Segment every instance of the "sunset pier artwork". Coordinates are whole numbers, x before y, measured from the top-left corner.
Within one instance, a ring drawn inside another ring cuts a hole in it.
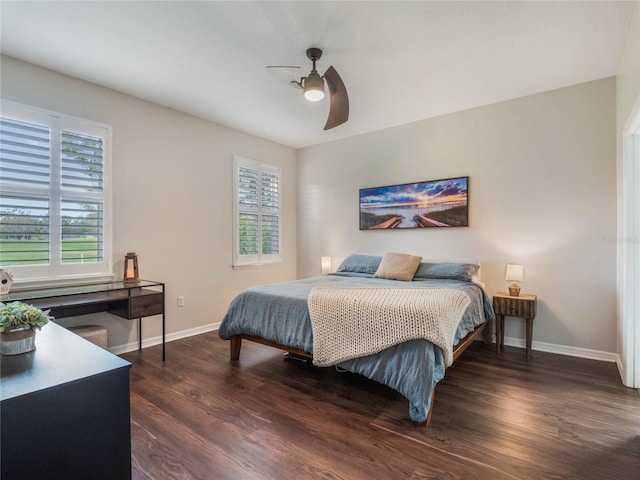
[[[468,226],[468,177],[455,178],[407,184],[360,189],[360,230],[368,230]]]

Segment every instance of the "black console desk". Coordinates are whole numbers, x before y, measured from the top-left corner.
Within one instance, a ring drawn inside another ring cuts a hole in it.
[[[50,309],[50,315],[56,318],[62,318],[105,311],[129,320],[138,319],[138,336],[139,348],[142,349],[142,318],[154,315],[162,315],[162,357],[165,361],[165,302],[164,283],[146,280],[141,280],[134,284],[128,284],[120,281],[104,283],[71,286],[38,288],[14,291],[0,297],[0,301],[4,302],[21,301],[35,306],[43,310]]]
[[[98,347],[51,321],[36,333],[36,350],[29,353],[0,357],[0,477],[7,480],[131,480],[131,450],[129,380],[130,363]]]

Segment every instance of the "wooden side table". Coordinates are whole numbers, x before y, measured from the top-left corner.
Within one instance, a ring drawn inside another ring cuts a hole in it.
[[[493,306],[496,317],[496,350],[499,354],[504,346],[505,316],[522,318],[526,320],[526,359],[530,361],[533,329],[533,321],[537,312],[537,295],[525,294],[515,297],[503,292],[498,292],[493,297]]]

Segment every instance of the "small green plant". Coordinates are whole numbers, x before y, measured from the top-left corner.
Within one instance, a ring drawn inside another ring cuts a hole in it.
[[[37,328],[39,331],[49,320],[47,313],[31,305],[16,301],[8,304],[0,302],[0,333],[6,332],[21,327],[27,326],[32,329]]]

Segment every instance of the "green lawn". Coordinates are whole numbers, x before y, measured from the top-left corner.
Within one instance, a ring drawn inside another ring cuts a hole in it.
[[[20,241],[0,239],[0,264],[4,266],[17,265],[29,265],[46,264],[48,261],[47,241],[39,240],[20,240]],[[95,262],[96,258],[88,258],[97,256],[98,241],[93,237],[84,237],[75,239],[65,240],[62,245],[62,251],[63,263],[80,263],[79,259],[82,253],[85,256],[84,263]],[[16,263],[16,260],[27,260],[29,261]]]

